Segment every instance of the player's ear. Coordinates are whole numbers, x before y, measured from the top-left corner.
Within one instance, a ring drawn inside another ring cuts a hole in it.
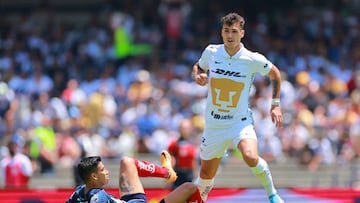
[[[96,180],[98,179],[98,177],[96,173],[91,173],[91,179]]]

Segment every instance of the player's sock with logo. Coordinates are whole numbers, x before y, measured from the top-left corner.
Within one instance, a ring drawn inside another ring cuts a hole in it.
[[[135,159],[134,159],[136,167],[138,171],[138,175],[141,177],[156,177],[167,178],[169,175],[169,170],[166,168],[144,160],[142,161]]]
[[[203,203],[205,202],[201,199],[203,198],[201,197],[199,188],[197,188],[195,192],[186,202],[187,203]]]
[[[272,178],[269,167],[266,161],[260,157],[259,156],[259,160],[256,166],[251,168],[251,169],[253,173],[260,181],[266,191],[267,195],[269,196],[276,193],[277,192],[274,186]]]
[[[203,201],[206,202],[208,195],[212,188],[214,183],[214,179],[203,179],[199,177],[197,181],[198,186],[200,191],[200,195],[201,195]]]

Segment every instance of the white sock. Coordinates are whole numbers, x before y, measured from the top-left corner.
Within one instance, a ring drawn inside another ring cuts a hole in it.
[[[269,167],[266,161],[260,157],[259,156],[259,160],[256,166],[251,168],[252,171],[254,175],[258,178],[260,182],[263,186],[266,191],[267,195],[269,196],[276,193],[277,192],[274,186],[272,178]]]
[[[203,179],[199,177],[197,180],[197,184],[199,188],[200,194],[204,202],[207,200],[208,195],[212,188],[214,184],[214,178],[212,179]]]

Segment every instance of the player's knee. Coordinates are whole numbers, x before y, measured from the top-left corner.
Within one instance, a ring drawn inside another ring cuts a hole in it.
[[[121,168],[126,168],[133,164],[134,164],[134,162],[133,158],[132,158],[125,156],[121,158],[120,164]]]
[[[245,153],[243,154],[243,158],[245,162],[248,166],[253,167],[257,165],[258,159],[258,155],[256,153],[248,152],[250,153]]]

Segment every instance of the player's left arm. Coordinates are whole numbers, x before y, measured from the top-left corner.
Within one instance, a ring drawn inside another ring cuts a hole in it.
[[[283,122],[282,111],[281,113],[280,102],[280,95],[281,81],[281,77],[280,70],[274,65],[272,65],[271,69],[268,74],[269,77],[271,81],[272,87],[272,101],[270,111],[270,115],[272,120],[276,125],[277,127],[281,127]]]

